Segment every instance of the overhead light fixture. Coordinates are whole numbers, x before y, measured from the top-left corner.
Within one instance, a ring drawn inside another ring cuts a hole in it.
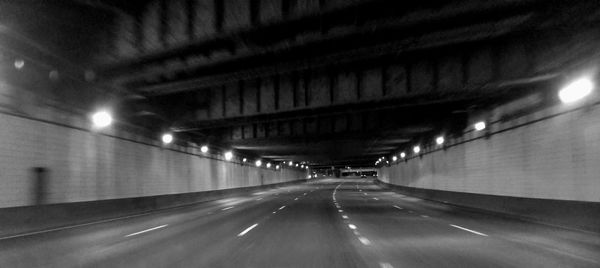
[[[476,131],[480,131],[486,128],[486,123],[484,121],[480,121],[476,123],[475,123],[474,127]]]
[[[288,164],[289,166],[293,166],[293,162],[291,160]]]
[[[405,158],[406,157],[406,153],[405,152],[401,152],[400,155],[401,158]]]
[[[202,148],[200,149],[202,153],[207,153],[208,151],[208,146],[204,145],[200,147]]]
[[[559,97],[562,102],[566,104],[575,102],[581,100],[592,92],[594,88],[594,84],[589,78],[580,78],[574,81],[567,85],[559,91]]]
[[[163,134],[161,139],[164,144],[170,144],[173,140],[173,135],[169,133],[164,133],[166,134]]]
[[[243,158],[242,162],[243,160],[243,162],[247,162],[247,158]]]
[[[256,160],[255,163],[256,166],[259,167],[262,165],[262,161],[260,160]]]
[[[91,119],[92,119],[93,126],[96,128],[103,128],[109,126],[112,122],[113,120],[111,115],[108,111],[104,110],[100,110],[92,115]]]
[[[267,163],[266,166],[267,168],[271,168],[272,163],[271,165],[271,163]]]
[[[417,154],[421,151],[421,150],[420,146],[414,146],[413,148],[413,152]]]
[[[233,158],[233,153],[230,151],[226,151],[224,155],[225,159],[229,161],[230,160]]]
[[[397,161],[397,156],[394,155],[392,158],[392,159],[394,162]]]
[[[442,145],[445,141],[444,137],[442,136],[440,136],[436,138],[436,144],[438,145]]]
[[[14,62],[14,67],[19,70],[21,70],[24,66],[25,65],[25,61],[22,59],[16,59]]]
[[[276,165],[276,167],[275,167],[277,170],[280,169],[280,165]]]
[[[297,167],[300,165],[297,163],[294,165]]]

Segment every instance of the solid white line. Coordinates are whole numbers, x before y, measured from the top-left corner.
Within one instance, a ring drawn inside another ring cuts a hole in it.
[[[398,209],[400,210],[404,209],[398,206],[394,205],[393,207]]]
[[[348,219],[348,216],[346,215],[342,215],[343,220],[344,219]]]
[[[393,266],[389,263],[385,262],[381,262],[379,263],[381,268],[393,268]]]
[[[262,198],[257,198],[259,199],[255,199],[258,201],[264,199]]]
[[[148,229],[134,233],[126,235],[125,237],[135,236],[136,235],[144,233],[158,229],[163,228],[169,225],[167,224],[159,226],[152,228]]]
[[[375,200],[380,200],[377,198],[372,198]]]
[[[258,225],[256,222],[255,224],[249,227],[237,235],[239,237],[243,236],[244,235],[254,228]]]
[[[298,200],[298,198],[293,199],[296,200]]]
[[[278,209],[279,210],[281,210],[285,208],[287,206],[283,206]]]
[[[466,228],[456,225],[450,224],[450,226],[466,231],[479,235],[484,236],[488,236],[488,235]]]
[[[338,208],[338,212],[341,213],[344,211],[340,209],[339,210]]]
[[[231,207],[227,207],[220,210],[224,211],[227,210],[234,208],[234,206],[229,206]]]
[[[119,220],[133,218],[147,215],[152,214],[157,212],[155,210],[154,212],[150,212],[115,218],[104,220],[97,221],[86,223],[74,225],[55,228],[44,230],[26,233],[9,236],[5,237],[1,237],[0,240],[12,239],[13,238],[29,236],[39,234],[57,231],[71,229],[86,226],[103,223],[116,221]]]
[[[421,217],[425,218],[429,218],[429,216],[425,215],[421,215]]]
[[[366,238],[361,236],[359,237],[358,238],[362,244],[363,243],[365,245],[369,245],[371,244],[370,240],[369,240]]]
[[[352,224],[348,224],[348,227],[353,230],[357,229],[357,227],[356,226]]]

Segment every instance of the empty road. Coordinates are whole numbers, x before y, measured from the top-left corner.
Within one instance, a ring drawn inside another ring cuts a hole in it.
[[[462,210],[455,207],[405,196],[374,185],[371,179],[333,179],[329,178],[250,194],[245,196],[214,201],[132,217],[21,236],[0,238],[0,267],[386,267],[600,267],[600,235],[574,231]]]

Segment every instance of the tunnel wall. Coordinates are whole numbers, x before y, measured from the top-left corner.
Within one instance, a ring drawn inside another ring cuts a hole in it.
[[[600,164],[600,110],[597,104],[588,107],[571,110],[567,107],[554,107],[508,120],[499,120],[487,127],[487,132],[468,132],[462,137],[449,140],[444,148],[430,148],[422,154],[380,169],[380,180],[395,186],[398,190],[425,198],[481,209],[504,213],[559,225],[593,230],[600,232]]]
[[[5,113],[0,113],[0,172],[0,208],[24,206],[39,204],[50,204],[190,193],[273,184],[305,179],[304,171],[285,169],[279,170],[260,168],[222,160],[215,156],[206,157],[195,148],[174,145],[168,148],[162,147],[158,142],[145,139],[129,133],[110,130],[101,134],[82,128]],[[42,171],[43,177],[40,181],[37,169]]]

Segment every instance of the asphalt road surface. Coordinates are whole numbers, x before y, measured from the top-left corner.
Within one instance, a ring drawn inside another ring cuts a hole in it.
[[[395,193],[381,188],[368,179],[325,179],[256,193],[243,197],[225,199],[105,222],[9,238],[0,238],[0,267],[345,267],[600,267],[600,235],[575,231],[466,211],[444,204],[426,201]]]

